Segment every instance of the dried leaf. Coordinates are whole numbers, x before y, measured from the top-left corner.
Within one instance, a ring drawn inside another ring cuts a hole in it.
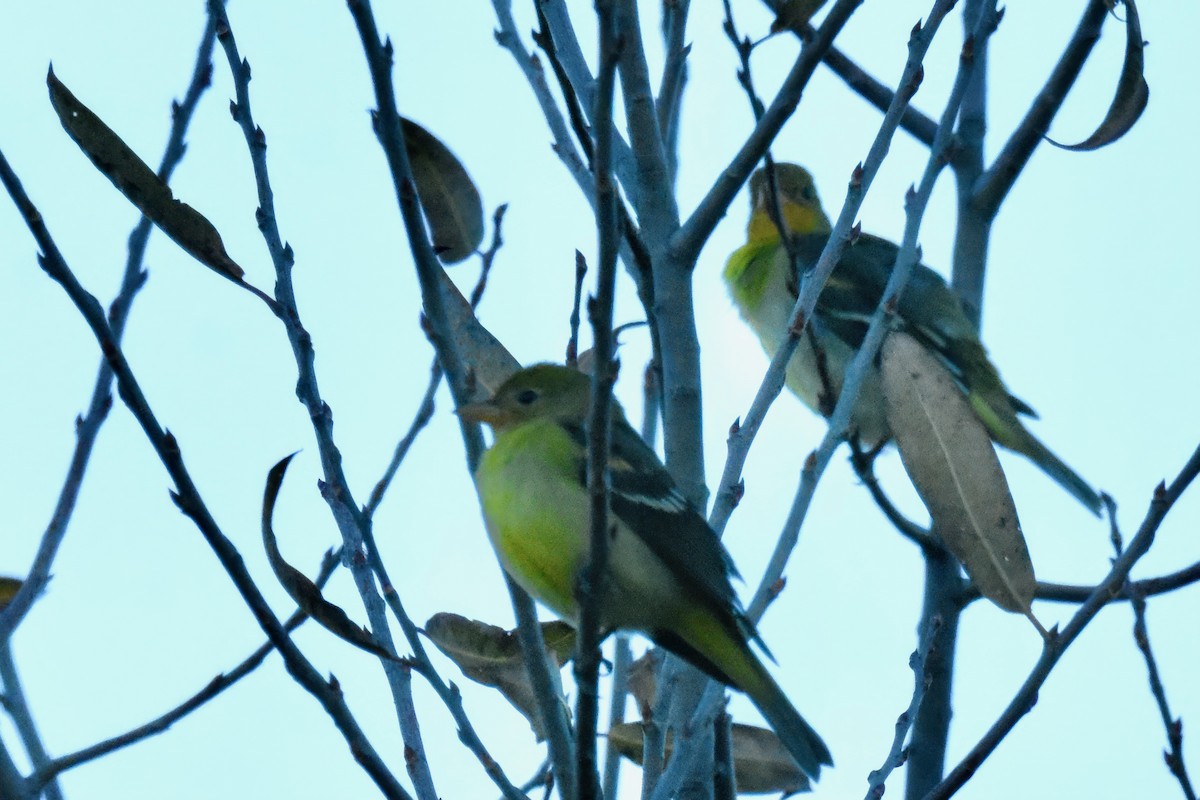
[[[443,262],[450,264],[464,260],[478,249],[484,237],[484,218],[480,195],[463,165],[440,140],[417,123],[402,117],[401,121],[408,156],[417,193],[430,227],[434,246]]]
[[[808,24],[817,11],[825,4],[826,0],[786,0],[779,7],[775,18],[770,27],[770,32],[774,34],[786,30],[790,30],[804,38]]]
[[[497,688],[504,696],[528,721],[538,741],[545,739],[545,730],[533,689],[530,684],[521,646],[516,632],[443,611],[434,615],[425,623],[424,632],[441,652],[453,661],[467,677],[483,685]],[[557,621],[541,624],[543,638],[547,649],[546,656],[553,669],[557,670],[572,657],[575,647],[575,631],[567,623]]]
[[[64,128],[99,170],[148,218],[190,255],[229,279],[241,284],[244,272],[227,254],[218,231],[203,215],[185,203],[175,199],[169,186],[123,142],[119,136],[70,92],[56,77],[51,68],[47,77],[51,102]]]
[[[378,644],[369,631],[353,622],[340,607],[324,599],[320,590],[308,577],[285,561],[280,553],[272,527],[273,511],[285,472],[295,454],[293,453],[277,463],[269,472],[264,495],[262,518],[262,534],[268,560],[280,583],[302,611],[332,633],[353,645],[383,658],[398,660]]]
[[[505,380],[521,368],[521,364],[512,355],[479,321],[469,303],[443,270],[440,276],[446,312],[459,352],[465,364],[474,371],[476,390],[471,401],[487,400]]]
[[[952,553],[961,561],[983,595],[1001,607],[1032,618],[1031,605],[1035,588],[1034,572],[1008,485],[987,431],[945,368],[917,341],[901,331],[888,335],[882,350],[882,375],[888,422],[897,441],[902,461],[933,521],[933,528]]]
[[[5,609],[23,585],[23,581],[16,578],[4,576],[0,576],[0,612]]]
[[[1122,0],[1126,8],[1126,47],[1123,65],[1114,96],[1105,118],[1093,134],[1083,141],[1073,145],[1063,145],[1047,137],[1047,141],[1060,148],[1073,151],[1091,151],[1115,142],[1131,129],[1143,113],[1148,103],[1149,89],[1144,76],[1144,46],[1139,17],[1134,0]]]
[[[643,720],[649,719],[657,691],[657,676],[663,660],[662,650],[657,649],[650,649],[631,664],[627,679],[628,690],[637,703]]]
[[[763,728],[736,723],[732,725],[732,744],[735,778],[739,794],[782,793],[786,795],[811,791],[811,784],[773,731]],[[607,735],[609,742],[620,754],[634,763],[642,765],[643,727],[641,723],[622,723],[611,728]],[[668,733],[664,748],[668,757],[673,747],[673,737]]]

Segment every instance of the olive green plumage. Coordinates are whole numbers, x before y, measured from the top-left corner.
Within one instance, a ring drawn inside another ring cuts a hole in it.
[[[994,441],[1027,457],[1095,514],[1099,514],[1101,503],[1098,493],[1026,429],[1019,415],[1037,416],[1030,407],[1008,391],[980,341],[978,331],[940,275],[918,263],[900,299],[893,324],[918,340],[941,362],[960,387]],[[847,365],[863,341],[870,317],[880,302],[899,249],[894,243],[864,233],[844,253],[820,295],[815,312],[787,370],[787,385],[807,406],[828,417],[837,401]],[[736,306],[756,333],[768,354],[773,354],[783,340],[798,293],[792,266],[770,213],[769,194],[765,173],[761,169],[751,178],[751,212],[747,243],[730,256],[723,275]],[[830,227],[808,172],[795,164],[776,164],[780,211],[793,239],[801,271],[814,266],[828,239]],[[873,369],[867,374],[852,416],[851,431],[868,447],[890,439],[878,370]]]
[[[767,719],[804,772],[815,780],[822,765],[832,764],[829,751],[814,730],[799,715],[749,646],[751,640],[761,643],[754,626],[742,610],[729,579],[737,573],[726,551],[703,517],[684,498],[653,451],[628,424],[619,406],[614,405],[610,455],[612,534],[607,574],[607,591],[600,604],[604,631],[635,629],[718,680],[746,693]],[[589,377],[565,366],[539,365],[515,373],[488,402],[462,407],[460,415],[492,425],[496,441],[482,458],[474,476],[489,536],[504,568],[528,592],[570,623],[578,619],[575,583],[588,558],[590,521],[585,472],[585,428],[589,398]]]

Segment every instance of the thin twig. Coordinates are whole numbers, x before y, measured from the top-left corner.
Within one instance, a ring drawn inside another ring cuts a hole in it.
[[[39,262],[48,275],[62,286],[94,334],[116,378],[119,395],[135,417],[175,484],[172,498],[183,513],[195,523],[267,636],[284,657],[286,666],[298,683],[321,703],[350,747],[351,753],[387,797],[409,799],[409,795],[390,772],[351,714],[338,687],[327,682],[298,649],[271,610],[246,568],[242,556],[222,532],[210,513],[184,464],[177,440],[158,423],[96,299],[82,287],[54,243],[40,213],[28,197],[5,157],[0,152],[0,179],[12,198],[41,250]]]
[[[738,428],[730,437],[728,455],[709,522],[719,534],[723,531],[738,497],[742,471],[750,447],[771,405],[784,386],[786,368],[814,311],[818,297],[854,233],[853,223],[864,198],[887,152],[898,125],[900,113],[917,89],[922,71],[921,61],[942,19],[954,3],[947,0],[937,0],[925,24],[915,29],[909,43],[909,57],[902,74],[893,104],[886,113],[865,160],[854,170],[845,202],[830,233],[828,244],[803,283],[791,316],[793,322],[787,336],[777,349],[751,406]],[[837,435],[837,440],[828,435],[821,452],[829,451],[823,460],[827,462],[849,419],[849,403],[857,392],[852,387],[861,382],[862,374],[870,363],[869,357],[859,360],[860,370],[849,369],[838,407],[846,406],[844,412],[831,418],[829,433]],[[894,290],[888,290],[883,297],[891,297]],[[850,382],[857,372],[858,380]]]
[[[904,234],[890,277],[859,348],[846,370],[841,393],[831,417],[825,437],[815,453],[805,463],[795,499],[763,579],[748,608],[751,618],[757,620],[772,597],[772,587],[782,577],[784,568],[796,543],[818,482],[838,445],[849,434],[851,417],[863,382],[874,366],[874,359],[886,335],[896,303],[920,256],[917,240],[923,216],[939,174],[945,163],[944,154],[951,137],[952,126],[972,71],[972,63],[964,47],[964,54],[920,182],[906,197],[906,222]],[[910,57],[905,72],[910,81],[919,79],[920,63],[942,20],[955,3],[948,0],[936,0],[925,24],[910,42]],[[802,285],[801,296],[807,291],[809,282],[823,282],[822,263],[832,248],[828,244],[815,269]],[[915,92],[915,85],[902,83],[897,98]],[[892,118],[885,142],[894,134],[898,119]],[[849,221],[844,208],[838,222]],[[878,158],[881,164],[884,153],[879,151]]]
[[[155,719],[124,733],[75,752],[57,758],[30,776],[27,782],[35,795],[45,783],[61,773],[168,730],[172,725],[209,702],[255,670],[275,648],[269,640],[232,669],[216,676],[198,692],[179,705]],[[342,553],[330,551],[325,554],[314,582],[318,588],[323,588],[340,562]],[[307,613],[297,609],[284,624],[284,629],[291,633],[310,618]]]
[[[893,93],[891,89],[870,75],[834,45],[825,54],[823,61],[837,76],[861,97],[881,111],[885,111],[891,103]],[[900,120],[900,128],[928,147],[932,145],[937,125],[935,121],[910,105],[904,111]]]
[[[857,440],[852,437],[849,443],[851,451],[850,461],[853,469],[868,490],[876,504],[901,535],[913,542],[924,552],[932,550],[944,550],[943,546],[930,532],[906,517],[894,504],[884,491],[874,471],[874,455],[862,451]]]
[[[368,519],[372,519],[400,466],[417,437],[431,419],[435,409],[435,396],[443,376],[439,362],[435,358],[430,368],[430,378],[417,411],[407,431],[398,442],[388,466],[370,494],[364,513]],[[495,257],[503,243],[502,224],[507,205],[502,203],[493,214],[493,238],[488,250],[480,253],[481,263],[480,275],[469,297],[470,308],[476,310],[483,296]]]
[[[971,776],[1036,702],[1040,688],[1066,650],[1126,580],[1130,571],[1151,546],[1157,531],[1176,502],[1200,473],[1200,447],[1198,447],[1170,486],[1160,484],[1156,488],[1141,526],[1120,557],[1114,560],[1112,568],[1090,597],[1076,612],[1061,633],[1055,627],[1044,642],[1042,653],[1026,680],[996,721],[980,740],[953,770],[925,796],[924,800],[943,800],[953,795]]]
[[[630,193],[642,232],[653,254],[679,228],[679,213],[672,186],[671,171],[668,166],[645,54],[636,0],[615,0],[620,15],[621,43],[619,63],[624,108],[636,170],[636,184]],[[632,187],[625,181],[626,190]]]
[[[594,148],[591,129],[587,123],[580,99],[566,72],[555,46],[555,40],[550,31],[548,19],[538,5],[539,30],[533,33],[534,42],[541,48],[551,66],[568,112],[571,128],[588,163],[587,180],[578,184],[594,211],[598,211],[595,183],[590,171],[594,166]],[[623,201],[618,196],[617,207],[623,241],[621,257],[634,281],[650,329],[653,357],[656,364],[661,364],[661,345],[655,310],[655,297],[650,252]]]
[[[587,263],[583,253],[576,249],[575,258],[574,287],[572,309],[569,318],[569,335],[565,355],[565,361],[567,365],[573,366],[577,364],[579,353],[578,346],[584,281],[587,271]]]
[[[368,528],[364,533],[364,554],[366,562],[376,577],[388,607],[399,624],[413,654],[407,659],[409,667],[424,677],[449,711],[458,727],[458,736],[463,745],[474,755],[486,773],[507,800],[528,800],[520,789],[514,785],[483,743],[466,713],[460,692],[456,685],[446,683],[437,672],[426,650],[419,630],[405,609],[385,566],[374,538],[372,529]]]
[[[1075,31],[1042,89],[1033,100],[1024,118],[1010,136],[992,164],[974,187],[973,204],[985,218],[992,219],[1037,146],[1045,136],[1052,121],[1078,77],[1099,36],[1110,6],[1106,0],[1089,0]]]
[[[48,581],[57,551],[65,536],[96,440],[112,406],[112,372],[106,360],[101,358],[87,411],[75,420],[76,441],[54,511],[41,540],[31,568],[17,593],[0,613],[0,646],[7,648],[12,635]],[[207,20],[197,52],[190,80],[181,102],[172,102],[172,121],[157,175],[166,184],[185,154],[184,137],[199,101],[211,83],[215,28],[211,20]],[[115,338],[120,341],[136,295],[145,284],[148,274],[143,268],[145,252],[153,226],[148,218],[142,217],[129,236],[126,263],[120,287],[109,308],[108,319]],[[35,771],[47,768],[49,760],[30,714],[27,725],[17,725]],[[61,790],[52,776],[42,789],[47,800],[62,800]],[[10,702],[24,706],[25,700],[18,685],[6,688]]]
[[[732,718],[724,708],[717,717],[714,727],[714,759],[713,792],[714,800],[736,800],[737,788],[734,770],[734,761],[732,727]]]
[[[1158,667],[1150,642],[1146,619],[1146,602],[1144,598],[1134,594],[1132,603],[1135,619],[1133,631],[1135,642],[1146,663],[1150,688],[1160,714],[1167,737],[1168,748],[1164,755],[1166,766],[1179,783],[1186,800],[1196,800],[1196,793],[1191,783],[1183,757],[1182,740],[1182,719],[1176,717],[1172,714]]]
[[[527,670],[545,731],[555,778],[562,800],[576,800],[577,795],[574,752],[576,745],[562,688],[559,673],[548,668],[545,645],[538,622],[535,603],[506,572],[506,582],[517,623],[517,632]]]
[[[266,135],[253,118],[249,89],[251,73],[249,63],[241,57],[223,4],[210,0],[207,7],[216,24],[218,40],[224,50],[234,83],[236,100],[231,106],[232,116],[241,129],[248,148],[256,183],[258,204],[257,221],[276,272],[275,297],[298,371],[296,395],[308,412],[316,440],[322,468],[321,496],[326,500],[342,538],[354,582],[364,606],[374,636],[387,653],[396,654],[383,601],[373,581],[372,572],[358,556],[371,523],[356,502],[344,472],[341,453],[333,438],[332,410],[322,397],[315,368],[315,354],[310,334],[303,327],[291,277],[295,254],[280,234],[266,157]],[[416,718],[409,671],[396,661],[380,658],[387,679],[408,757],[404,760],[419,800],[434,800],[437,796]]]
[[[580,800],[599,800],[602,796],[597,764],[597,745],[602,629],[602,603],[607,594],[609,547],[609,454],[611,442],[612,392],[617,373],[613,324],[616,270],[619,241],[616,186],[612,171],[613,144],[612,117],[618,62],[623,62],[632,38],[613,0],[597,0],[596,11],[599,34],[599,71],[595,105],[591,117],[594,123],[594,174],[596,179],[598,260],[596,294],[588,300],[588,316],[593,335],[590,401],[587,424],[586,478],[589,507],[589,543],[587,561],[575,590],[580,610],[574,671],[577,690],[576,717],[576,775]]]
[[[795,110],[802,94],[824,54],[862,0],[837,0],[813,38],[806,42],[775,97],[737,154],[721,172],[712,187],[673,237],[670,248],[674,257],[684,263],[694,263],[700,250],[759,161]]]
[[[922,60],[942,20],[954,5],[954,0],[936,0],[924,25],[915,28],[909,42],[909,56],[895,97],[864,163],[855,169],[848,196],[820,259],[801,287],[787,338],[776,352],[745,422],[731,436],[730,451],[710,523],[719,534],[723,529],[739,493],[741,465],[768,408],[783,387],[785,369],[824,284],[849,240],[851,223],[897,129],[900,111],[917,90]],[[858,391],[884,335],[888,299],[897,296],[917,259],[916,237],[922,213],[943,162],[940,147],[930,157],[919,190],[909,195],[905,238],[879,307],[874,315],[865,340],[845,376],[845,383],[820,450],[807,458],[797,493],[767,569],[746,612],[751,621],[758,621],[778,592],[779,579],[798,540],[800,528],[819,479],[837,444],[844,438]],[[961,70],[939,127],[941,147],[945,146],[968,68]],[[714,713],[714,704],[720,696],[720,687],[710,683],[692,716],[692,728],[697,728]],[[668,797],[683,771],[675,771],[675,758],[656,788],[656,797]]]
[[[32,712],[27,702],[24,689],[13,657],[11,641],[0,641],[0,687],[3,691],[0,700],[23,744],[35,773],[43,773],[52,762],[42,743]],[[51,775],[35,784],[32,779],[25,779],[23,794],[35,799],[41,797],[44,790],[44,800],[64,800],[61,789]]]
[[[581,106],[585,114],[590,115],[595,109],[597,84],[591,73],[571,21],[567,3],[562,0],[540,0],[537,4],[540,14],[544,14],[553,43],[568,81],[581,101]],[[611,133],[613,140],[613,169],[634,206],[638,207],[637,186],[635,176],[634,155],[629,145],[614,128]]]
[[[76,442],[54,511],[43,535],[32,565],[21,588],[0,613],[0,641],[8,640],[46,584],[58,549],[66,533],[95,441],[112,405],[112,372],[102,357],[98,370],[87,412],[76,419]],[[185,154],[184,137],[198,103],[211,82],[215,27],[208,21],[199,45],[191,78],[182,101],[172,103],[172,123],[157,175],[167,183]],[[121,339],[134,299],[148,277],[143,267],[145,251],[153,225],[148,218],[142,217],[129,236],[125,268],[120,287],[109,309],[109,324],[117,341]]]
[[[886,781],[893,771],[903,765],[908,756],[908,751],[904,744],[922,703],[931,678],[926,666],[930,651],[936,638],[937,629],[941,624],[940,618],[934,617],[929,621],[928,628],[920,638],[919,646],[911,655],[909,664],[914,674],[914,689],[908,708],[899,715],[895,724],[894,737],[888,754],[880,768],[871,772],[868,777],[869,787],[864,800],[877,800],[884,795]]]
[[[511,54],[530,86],[550,130],[553,142],[552,148],[580,187],[586,190],[592,183],[589,170],[574,143],[547,82],[540,61],[525,48],[520,39],[512,13],[512,0],[493,0],[493,6],[499,25],[495,35],[498,44]]]
[[[611,691],[608,721],[608,730],[624,722],[628,696],[628,678],[632,660],[629,633],[619,632],[614,635],[614,647],[613,666],[610,683]],[[616,798],[621,756],[611,739],[606,745],[602,779],[603,796],[607,798]]]
[[[1118,590],[1107,602],[1112,603],[1129,601],[1136,595],[1146,598],[1171,592],[1200,582],[1200,561],[1180,570],[1164,575],[1132,582]],[[1086,601],[1095,591],[1095,585],[1073,585],[1045,582],[1038,582],[1035,592],[1035,599],[1045,601],[1078,604]],[[974,586],[970,586],[963,593],[960,600],[964,605],[980,598],[982,596]]]
[[[372,80],[377,108],[373,118],[376,134],[387,160],[420,285],[423,306],[439,361],[447,377],[456,406],[468,402],[467,370],[459,352],[445,312],[440,280],[443,271],[430,241],[413,181],[391,75],[393,52],[391,40],[381,40],[369,0],[349,0],[348,6],[360,38]],[[473,472],[483,451],[482,433],[479,425],[459,419],[469,468]]]
[[[831,46],[821,60],[850,88],[880,111],[886,111],[892,102],[894,94],[890,87],[874,78],[835,46]],[[899,127],[927,146],[932,145],[937,123],[912,106],[904,110]],[[764,4],[778,14],[786,0],[763,0]],[[816,29],[809,23],[801,36],[802,41],[815,37]]]
[[[664,145],[664,152],[673,183],[677,170],[677,147],[679,128],[679,119],[684,88],[687,82],[687,61],[691,48],[685,41],[687,23],[690,7],[690,0],[664,0],[662,4],[664,45],[666,56],[656,102],[656,111]]]

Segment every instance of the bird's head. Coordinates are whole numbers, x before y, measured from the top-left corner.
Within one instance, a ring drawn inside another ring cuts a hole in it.
[[[489,400],[460,407],[457,412],[460,417],[470,421],[486,423],[498,432],[534,419],[550,419],[563,422],[578,422],[585,419],[588,409],[590,393],[590,377],[573,368],[551,364],[540,364],[517,371],[503,383]]]
[[[811,174],[799,165],[788,163],[776,163],[774,167],[775,184],[778,190],[781,211],[786,225],[791,232],[796,234],[827,233],[831,228],[831,223],[823,210]],[[771,219],[772,209],[770,186],[766,168],[760,168],[750,177],[751,216],[748,230],[750,241],[779,238],[779,232]]]

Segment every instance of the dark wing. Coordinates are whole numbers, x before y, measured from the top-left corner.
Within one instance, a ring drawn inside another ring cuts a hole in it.
[[[657,456],[623,418],[613,418],[609,465],[611,478],[611,511],[643,541],[680,581],[693,590],[699,599],[714,608],[741,618],[740,606],[729,579],[738,574],[728,554],[706,521],[684,497]],[[586,438],[582,427],[568,426],[567,430],[581,445],[586,446]]]
[[[937,357],[965,392],[975,391],[985,398],[1005,398],[1015,412],[1036,416],[1027,404],[1008,393],[980,341],[977,329],[967,316],[957,297],[939,274],[922,264],[917,264],[901,297],[898,308],[898,324]],[[864,233],[845,253],[830,278],[818,302],[817,314],[825,328],[855,348],[861,346],[871,316],[882,298],[899,250],[893,242]],[[803,262],[815,263],[827,239],[827,235],[811,235],[798,238]]]

